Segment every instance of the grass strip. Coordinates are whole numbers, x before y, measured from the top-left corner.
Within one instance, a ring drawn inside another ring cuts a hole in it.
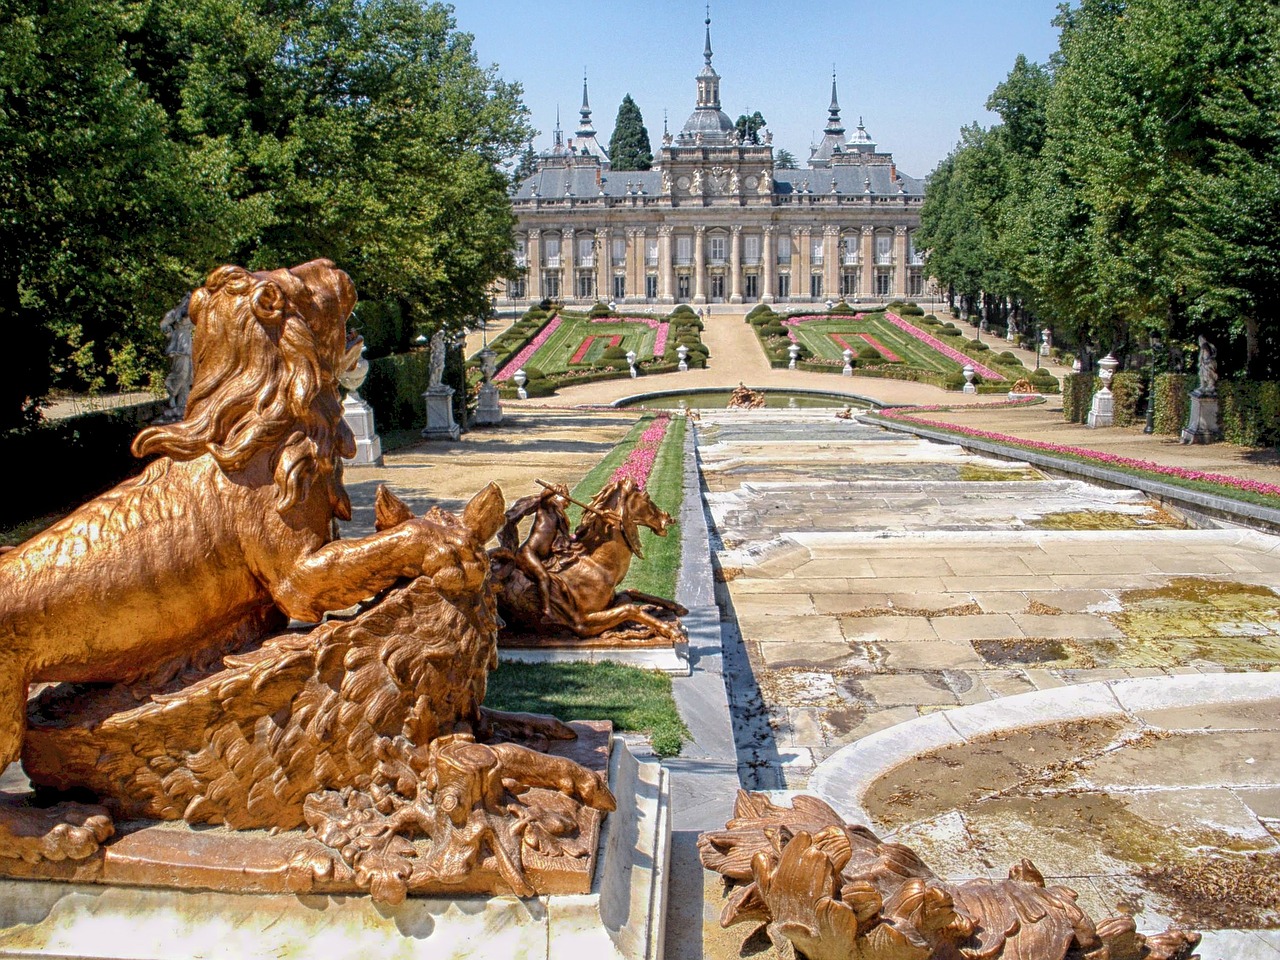
[[[564,720],[606,719],[612,722],[616,730],[648,734],[656,754],[665,757],[677,755],[684,740],[690,739],[689,732],[680,718],[673,699],[671,677],[658,672],[611,663],[504,663],[489,675],[485,706],[495,709],[550,714]]]
[[[634,562],[620,587],[667,598],[674,598],[681,561],[682,530],[678,522],[669,527],[665,537],[660,537],[647,528],[640,529],[640,542],[646,558]],[[686,422],[683,417],[674,417],[670,422],[647,483],[646,488],[655,503],[675,518],[679,517],[683,496],[683,459]]]

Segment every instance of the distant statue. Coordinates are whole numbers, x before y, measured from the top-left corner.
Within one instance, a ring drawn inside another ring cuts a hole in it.
[[[765,129],[763,140],[764,145],[771,145],[773,140],[773,135],[771,131]]]
[[[1218,379],[1216,355],[1216,348],[1202,335],[1198,337],[1199,347],[1198,373],[1199,381],[1195,394],[1201,397],[1216,397]]]
[[[192,336],[193,326],[189,316],[190,292],[182,298],[177,306],[168,312],[161,321],[160,327],[167,337],[165,353],[170,359],[170,367],[164,382],[168,397],[166,405],[160,419],[166,422],[175,422],[183,418],[193,378],[192,347]]]
[[[772,194],[774,182],[771,173],[768,169],[763,169],[759,180],[758,193],[762,195]]]
[[[739,193],[740,187],[740,180],[738,170],[733,170],[730,175],[728,190],[729,193],[735,195]]]
[[[662,191],[664,195],[671,195],[673,186],[672,178],[669,172],[665,171],[662,174]]]
[[[703,170],[700,168],[694,170],[690,190],[691,194],[697,195],[703,193]]]
[[[439,329],[433,334],[430,341],[429,380],[429,389],[434,389],[441,386],[444,372],[446,347],[443,330]]]

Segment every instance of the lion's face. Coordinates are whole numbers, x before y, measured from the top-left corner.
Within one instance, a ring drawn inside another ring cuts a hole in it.
[[[316,480],[328,485],[333,513],[346,520],[350,506],[341,484],[338,458],[355,456],[355,440],[342,418],[338,379],[359,357],[360,339],[348,336],[346,324],[357,300],[350,278],[327,260],[315,260],[293,268],[251,273],[236,266],[220,267],[192,297],[194,378],[183,422],[144,430],[133,443],[138,456],[159,453],[184,461],[210,453],[226,473],[241,471],[262,454],[268,454],[278,490],[277,505],[282,512],[304,501]]]

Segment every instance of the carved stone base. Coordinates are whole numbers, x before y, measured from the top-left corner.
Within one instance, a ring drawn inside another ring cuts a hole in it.
[[[374,429],[374,413],[370,405],[355,392],[351,392],[342,400],[343,419],[352,430],[356,438],[357,452],[355,458],[343,462],[352,465],[380,465],[382,461],[382,454],[380,438]]]
[[[479,426],[490,426],[500,424],[503,418],[503,413],[499,397],[499,389],[492,383],[487,383],[480,386],[478,393],[478,401],[476,414],[473,422]]]
[[[1103,388],[1094,394],[1088,418],[1087,427],[1092,428],[1109,427],[1114,424],[1114,397],[1109,389]]]
[[[614,741],[608,776],[620,806],[600,830],[596,873],[580,894],[531,897],[412,896],[398,905],[374,904],[367,896],[235,893],[161,889],[109,883],[88,887],[63,881],[0,880],[0,957],[165,960],[197,956],[211,960],[246,960],[281,957],[344,960],[430,958],[434,960],[481,956],[588,956],[596,960],[654,960],[661,957],[670,843],[669,790],[666,772],[656,763],[639,763],[620,741]],[[240,863],[241,883],[262,881],[255,861]],[[207,832],[167,826],[160,831],[191,836]]]
[[[452,397],[455,391],[451,388],[443,385],[437,385],[423,394],[426,402],[427,424],[421,434],[424,439],[445,440],[459,440],[460,430],[453,417]]]
[[[1222,435],[1218,397],[1200,397],[1193,391],[1191,399],[1191,405],[1187,427],[1181,433],[1180,442],[1184,444],[1205,444],[1222,440]]]

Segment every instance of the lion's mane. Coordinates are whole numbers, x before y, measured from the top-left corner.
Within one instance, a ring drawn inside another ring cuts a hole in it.
[[[184,419],[179,423],[149,427],[140,432],[131,447],[136,456],[164,455],[183,462],[209,453],[226,474],[242,470],[263,450],[272,450],[270,464],[278,492],[276,506],[281,513],[304,501],[315,481],[326,482],[335,516],[350,519],[350,501],[341,483],[340,456],[355,456],[354,437],[342,419],[336,367],[342,354],[330,356],[303,312],[318,315],[323,312],[303,282],[287,270],[255,274],[234,265],[216,269],[192,298],[194,376]],[[354,304],[354,291],[345,273],[332,269],[340,300]],[[332,322],[344,324],[345,314]]]

